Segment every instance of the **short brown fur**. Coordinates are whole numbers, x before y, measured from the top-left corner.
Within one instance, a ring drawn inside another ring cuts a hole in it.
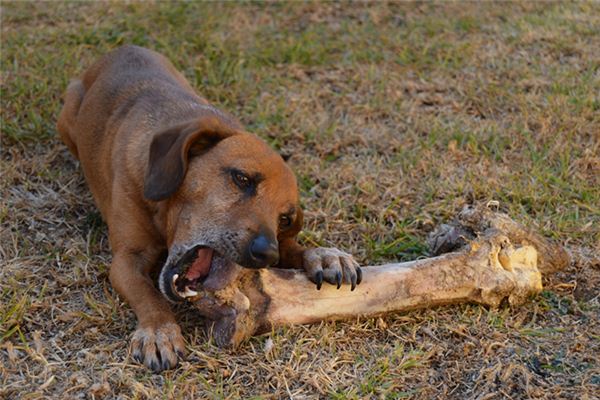
[[[302,215],[299,205],[296,178],[281,157],[259,138],[245,131],[236,119],[212,106],[197,94],[185,79],[166,58],[156,52],[135,46],[124,46],[107,54],[68,86],[57,125],[62,140],[79,160],[92,194],[108,226],[113,258],[110,270],[110,281],[119,294],[131,305],[140,323],[132,341],[134,357],[156,371],[173,367],[184,352],[184,342],[168,302],[150,279],[150,273],[160,268],[164,253],[175,259],[181,250],[199,242],[207,243],[241,265],[246,264],[245,250],[260,231],[278,244],[278,266],[305,269],[308,275],[319,287],[323,279],[330,283],[360,283],[360,270],[350,255],[334,249],[306,249],[295,242],[302,225]],[[255,193],[245,196],[232,183],[227,171],[249,171],[262,177]],[[281,226],[281,218],[291,210],[295,210],[287,226]]]

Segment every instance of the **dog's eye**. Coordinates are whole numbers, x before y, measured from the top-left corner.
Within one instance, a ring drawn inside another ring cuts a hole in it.
[[[290,217],[286,215],[282,215],[279,219],[279,224],[280,228],[286,228],[290,226],[292,221]]]
[[[253,184],[252,180],[246,175],[239,171],[234,171],[233,170],[232,175],[233,180],[238,187],[245,190],[250,188],[254,185]]]

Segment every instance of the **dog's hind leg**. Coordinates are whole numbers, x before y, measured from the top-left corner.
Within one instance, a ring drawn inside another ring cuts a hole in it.
[[[79,79],[71,81],[63,97],[64,104],[57,122],[57,131],[59,132],[61,139],[67,146],[73,155],[79,159],[75,137],[72,136],[74,127],[81,103],[84,97],[85,91],[83,84]]]

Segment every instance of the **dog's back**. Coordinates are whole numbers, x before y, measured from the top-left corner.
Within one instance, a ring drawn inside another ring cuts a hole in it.
[[[127,165],[133,160],[120,159],[122,155],[136,152],[125,151],[124,147],[137,148],[139,153],[133,162],[145,162],[146,154],[153,133],[165,126],[183,120],[199,106],[208,106],[207,102],[196,94],[186,80],[165,57],[153,51],[135,46],[123,46],[107,54],[86,70],[80,79],[71,82],[64,97],[64,105],[57,122],[57,129],[63,141],[80,161],[87,181],[99,207],[104,212],[110,200],[111,187],[116,175],[112,165],[117,158],[121,165]]]
[[[102,146],[103,137],[117,127],[111,125],[122,120],[136,106],[145,101],[154,103],[164,102],[167,107],[171,98],[177,98],[179,103],[182,97],[188,97],[191,102],[207,103],[197,96],[187,82],[168,60],[161,55],[148,49],[127,45],[109,52],[85,71],[81,79],[73,80],[69,86],[64,97],[64,106],[58,120],[57,127],[62,139],[66,142],[75,155],[91,140],[92,147]]]

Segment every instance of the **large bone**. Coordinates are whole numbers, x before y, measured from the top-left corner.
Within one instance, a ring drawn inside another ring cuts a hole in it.
[[[421,260],[377,266],[363,267],[363,281],[353,292],[344,286],[338,290],[332,285],[324,284],[319,292],[302,271],[279,269],[250,270],[234,266],[227,270],[213,271],[204,283],[202,292],[192,300],[195,306],[210,323],[215,341],[219,346],[235,346],[248,337],[269,331],[276,326],[313,323],[324,320],[335,320],[378,315],[440,305],[473,302],[495,307],[505,300],[512,305],[518,305],[542,290],[540,267],[540,255],[534,244],[563,256],[564,251],[558,250],[538,235],[533,241],[530,233],[503,214],[494,213],[481,206],[480,210],[466,207],[451,225],[442,225],[430,238],[434,252],[442,247],[453,249],[463,244],[459,251]],[[482,219],[473,224],[475,212]],[[466,215],[471,224],[460,222]],[[569,260],[565,254],[564,263]]]

